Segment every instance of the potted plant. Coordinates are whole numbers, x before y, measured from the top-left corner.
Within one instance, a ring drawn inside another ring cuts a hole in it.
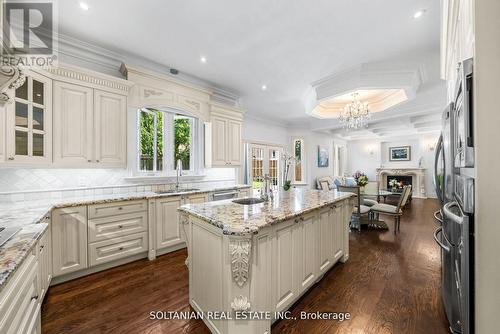
[[[283,185],[283,190],[288,191],[291,187],[291,180],[288,179],[291,165],[297,162],[298,160],[292,155],[285,151],[282,155],[283,162],[284,166]]]
[[[356,171],[353,175],[357,184],[361,189],[362,191],[365,186],[366,186],[368,182],[368,178],[366,174],[365,174],[360,171]]]

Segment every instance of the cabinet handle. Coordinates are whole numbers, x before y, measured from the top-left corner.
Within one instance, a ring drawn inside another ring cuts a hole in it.
[[[14,157],[9,157],[8,160],[14,160]]]
[[[88,163],[91,163],[93,161],[89,160],[88,159]]]
[[[122,210],[123,208],[122,207],[118,207],[118,210]]]
[[[119,227],[120,229],[124,227],[122,225],[118,225],[118,229]]]
[[[96,160],[97,163],[101,162],[99,161],[101,160]]]
[[[123,247],[120,247],[119,250],[123,250]]]
[[[304,218],[302,217],[300,217],[300,221],[304,221]]]

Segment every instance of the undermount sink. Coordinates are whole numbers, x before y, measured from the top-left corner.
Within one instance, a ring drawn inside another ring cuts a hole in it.
[[[158,194],[162,194],[177,193],[193,191],[201,190],[197,188],[187,188],[185,189],[173,189],[162,191],[155,192]]]
[[[245,205],[249,205],[258,204],[264,202],[264,200],[259,198],[243,198],[241,199],[236,199],[231,202],[233,202],[239,204]]]

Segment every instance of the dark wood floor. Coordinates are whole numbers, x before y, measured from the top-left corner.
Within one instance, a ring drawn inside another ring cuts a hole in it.
[[[350,234],[350,260],[345,264],[338,264],[291,308],[292,313],[298,316],[301,311],[326,311],[349,312],[353,318],[342,322],[330,320],[284,320],[275,324],[271,330],[275,333],[448,333],[440,296],[440,260],[439,251],[432,238],[432,233],[435,227],[431,213],[437,209],[436,201],[415,199],[402,218],[400,234],[394,235],[392,219],[387,218],[391,231],[370,231],[354,232]],[[45,333],[210,333],[202,321],[151,321],[148,316],[151,310],[188,311],[188,273],[184,263],[186,251],[182,250],[160,257],[154,261],[142,260],[52,287],[49,291],[42,309],[42,328]]]

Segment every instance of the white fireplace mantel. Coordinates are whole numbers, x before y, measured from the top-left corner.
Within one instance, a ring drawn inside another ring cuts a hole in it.
[[[412,188],[413,186],[412,196],[416,198],[427,198],[426,193],[425,184],[425,180],[426,168],[412,167],[382,167],[376,169],[377,173],[377,180],[381,188],[385,188],[387,183],[387,175],[395,175],[412,176]]]

